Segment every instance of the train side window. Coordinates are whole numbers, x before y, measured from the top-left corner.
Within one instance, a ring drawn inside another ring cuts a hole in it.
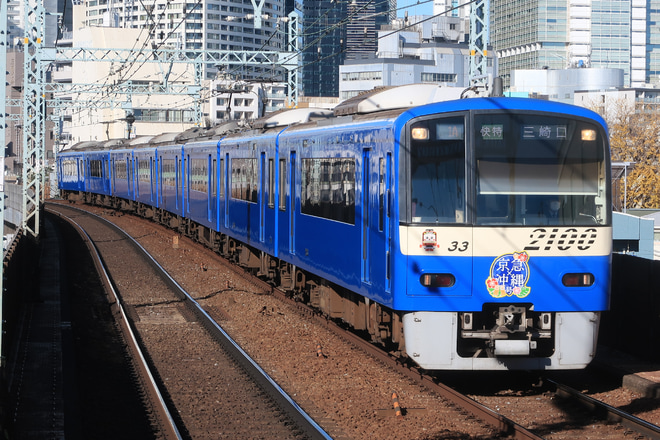
[[[220,159],[220,181],[219,196],[224,199],[225,193],[225,161],[224,159]]]
[[[286,211],[287,189],[287,172],[286,159],[280,159],[279,164],[279,209],[282,211]]]
[[[268,163],[268,208],[274,208],[275,200],[275,185],[274,160],[271,158],[269,158]]]
[[[100,178],[104,177],[102,175],[102,168],[101,161],[99,160],[90,160],[90,177]]]
[[[215,199],[217,192],[217,161],[216,159],[212,159],[211,173],[210,180],[210,192],[211,198]],[[208,158],[211,158],[210,154]]]
[[[350,224],[355,224],[355,211],[356,161],[352,158],[306,158],[301,160],[301,212],[305,214],[338,221]]]

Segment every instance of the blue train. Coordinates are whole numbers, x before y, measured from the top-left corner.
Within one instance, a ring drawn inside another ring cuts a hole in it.
[[[335,319],[340,319],[428,370],[459,370],[572,369],[585,367],[595,355],[600,313],[608,309],[612,242],[611,231],[610,156],[606,125],[600,117],[587,109],[545,101],[499,97],[455,99],[414,106],[411,92],[402,89],[358,96],[329,111],[300,109],[277,113],[243,128],[232,125],[171,138],[144,138],[122,143],[84,143],[58,155],[59,187],[64,198],[118,208],[159,222],[201,242]],[[407,101],[403,104],[389,102],[391,95]]]

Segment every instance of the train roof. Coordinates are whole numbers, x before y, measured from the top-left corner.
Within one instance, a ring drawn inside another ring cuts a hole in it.
[[[155,136],[141,136],[132,140],[120,139],[81,142],[71,147],[66,151],[94,150],[167,146],[179,146],[193,141],[218,140],[228,136],[259,136],[269,133],[276,134],[288,127],[293,130],[302,130],[312,127],[328,126],[373,119],[388,119],[395,118],[406,111],[414,116],[429,109],[425,105],[443,103],[443,111],[461,110],[466,108],[477,109],[499,108],[505,102],[522,110],[567,111],[577,115],[596,118],[595,114],[585,109],[545,100],[540,105],[538,100],[526,98],[497,98],[497,102],[490,98],[466,97],[466,92],[472,89],[442,86],[435,84],[412,84],[410,85],[381,87],[362,93],[339,104],[332,110],[320,108],[307,108],[285,109],[272,113],[253,121],[237,120],[226,121],[212,127],[194,127],[182,132],[166,133]]]
[[[334,116],[334,112],[330,110],[318,108],[298,108],[294,109],[284,109],[270,114],[255,121],[252,125],[253,128],[258,129],[264,129],[287,126],[295,124],[311,122],[330,118]]]
[[[465,89],[463,88],[438,86],[437,84],[412,84],[408,85],[381,87],[362,93],[339,104],[333,109],[336,116],[360,114],[379,112],[389,110],[401,109],[450,100],[460,99]]]

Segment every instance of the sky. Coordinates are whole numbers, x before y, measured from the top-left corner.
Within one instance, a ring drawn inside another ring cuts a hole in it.
[[[397,16],[402,18],[407,10],[409,16],[418,15],[432,15],[433,7],[433,0],[429,1],[425,0],[397,0],[397,9],[398,7]]]

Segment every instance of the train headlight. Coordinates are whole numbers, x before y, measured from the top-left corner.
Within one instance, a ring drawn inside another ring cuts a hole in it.
[[[424,127],[414,127],[416,128],[412,128],[411,133],[413,139],[416,140],[428,140],[429,138],[429,132],[428,128]]]
[[[583,129],[581,132],[581,140],[584,141],[595,141],[597,137],[596,130],[590,129]]]
[[[455,277],[451,274],[423,274],[420,278],[420,282],[423,286],[428,287],[452,287],[455,283]]]
[[[562,278],[562,282],[564,286],[569,287],[588,287],[593,285],[595,280],[594,275],[590,273],[567,273]]]

